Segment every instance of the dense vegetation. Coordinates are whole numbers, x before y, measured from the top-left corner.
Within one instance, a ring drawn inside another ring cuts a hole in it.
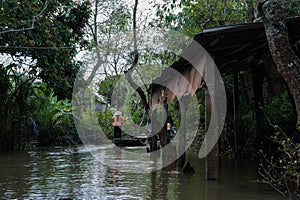
[[[81,63],[74,60],[78,50],[86,45],[83,36],[83,30],[88,19],[90,11],[88,2],[77,3],[71,0],[59,1],[23,1],[6,1],[1,4],[0,53],[1,57],[0,70],[1,90],[0,95],[1,109],[0,122],[0,149],[23,149],[36,145],[65,144],[67,139],[73,141],[76,135],[72,124],[70,99],[72,92],[72,86]]]
[[[207,1],[199,0],[186,1],[182,0],[167,0],[151,4],[156,14],[154,16],[138,7],[135,22],[132,11],[132,5],[124,1],[108,0],[83,1],[63,0],[58,1],[48,0],[41,1],[37,0],[29,2],[24,1],[2,1],[0,15],[0,57],[0,150],[19,149],[26,149],[41,145],[55,145],[76,144],[80,142],[73,121],[71,100],[73,85],[79,69],[93,65],[91,75],[86,79],[87,83],[96,77],[96,70],[100,75],[100,79],[96,82],[97,93],[103,96],[108,105],[106,112],[98,112],[97,117],[104,132],[110,137],[112,132],[111,118],[115,108],[122,109],[125,115],[131,119],[136,124],[145,126],[147,122],[145,107],[138,93],[119,95],[119,98],[124,100],[124,106],[115,105],[112,98],[116,86],[120,79],[132,66],[136,55],[131,41],[127,42],[133,31],[132,25],[136,23],[138,32],[146,32],[147,27],[161,28],[175,30],[191,37],[204,29],[218,26],[257,21],[262,21],[261,11],[256,8],[260,1],[250,0],[211,0]],[[232,102],[234,74],[230,74],[223,78],[225,82],[228,102],[228,111],[225,127],[220,140],[221,154],[227,157],[244,159],[249,158],[259,160],[259,155],[269,161],[268,155],[275,154],[280,162],[280,169],[288,169],[282,173],[288,176],[291,181],[289,185],[295,186],[295,180],[299,180],[299,173],[295,168],[298,157],[293,153],[299,151],[299,146],[290,139],[295,131],[294,127],[297,120],[297,114],[293,98],[286,84],[284,93],[274,95],[266,81],[264,85],[264,105],[261,105],[267,118],[262,123],[257,124],[254,102],[249,98],[246,84],[243,79],[244,72],[239,72],[236,76],[241,80],[240,89],[240,107],[241,113],[239,139],[237,144],[234,131]],[[147,77],[141,75],[144,73],[156,78],[162,72],[162,66],[168,66],[178,59],[177,55],[163,48],[152,48],[141,35],[140,41],[136,44],[139,50],[138,61],[136,71],[132,76],[148,84]],[[285,16],[290,17],[299,15],[300,9],[299,0],[287,1],[281,0]],[[177,99],[169,107],[168,121],[172,123],[177,129],[180,124],[179,117],[179,105]],[[199,103],[199,108],[201,112],[200,129],[204,127],[204,89],[196,92]],[[266,166],[269,162],[262,161],[263,165],[262,169],[275,169],[275,164]],[[85,49],[80,61],[76,60],[76,54]],[[292,152],[292,161],[287,159],[285,152]],[[266,182],[270,182],[271,177],[262,172]],[[146,95],[148,91],[146,87],[141,89]],[[276,177],[280,177],[280,172],[276,171]],[[155,41],[159,44],[165,38]],[[122,90],[127,91],[128,87],[123,86]],[[264,153],[258,154],[258,148]],[[199,138],[203,137],[199,130]],[[285,192],[281,185],[280,191]]]

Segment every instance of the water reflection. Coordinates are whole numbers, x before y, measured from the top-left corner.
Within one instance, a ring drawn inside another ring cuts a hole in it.
[[[154,166],[147,166],[141,162],[136,163],[135,161],[127,160],[126,156],[117,148],[108,145],[108,146],[96,148],[103,158],[110,159],[112,163],[108,167],[96,159],[83,147],[71,147],[41,148],[34,151],[24,152],[8,152],[0,154],[0,197],[3,199],[10,199],[14,198],[25,199],[55,198],[94,199],[147,199],[151,200],[162,199],[187,200],[200,199],[214,200],[239,199],[283,199],[268,186],[255,183],[256,175],[255,169],[249,163],[233,162],[221,162],[220,181],[205,182],[204,161],[194,156],[190,156],[187,158],[196,170],[194,175],[185,175],[177,172],[175,168],[171,166],[165,169],[144,174],[133,172],[138,167],[156,167]],[[142,148],[136,148],[129,151],[146,151]]]

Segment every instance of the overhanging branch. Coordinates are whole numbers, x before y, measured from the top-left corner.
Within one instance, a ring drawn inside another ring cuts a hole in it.
[[[1,30],[0,35],[3,34],[17,32],[32,30],[35,28],[35,23],[38,18],[44,13],[48,6],[48,0],[46,0],[44,8],[35,16],[34,16],[32,20],[31,27],[18,29],[12,29],[4,31],[2,31]]]

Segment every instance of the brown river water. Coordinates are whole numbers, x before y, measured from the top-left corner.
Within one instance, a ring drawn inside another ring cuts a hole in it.
[[[266,200],[275,200],[283,199],[279,194],[272,190],[269,186],[255,182],[258,178],[256,168],[251,161],[234,161],[222,160],[220,163],[219,179],[216,181],[205,181],[205,162],[194,155],[188,155],[187,158],[196,171],[194,175],[184,175],[175,170],[159,170],[148,173],[136,173],[130,169],[130,166],[147,167],[140,163],[137,163],[133,160],[122,160],[121,156],[118,162],[110,167],[98,161],[88,152],[84,146],[76,146],[74,147],[60,147],[38,148],[32,151],[20,152],[0,152],[0,198],[5,199],[103,199],[144,199],[163,200],[167,199],[174,200]],[[100,149],[104,156],[114,158],[110,151],[111,145],[107,145]],[[145,148],[136,148],[132,150],[138,152],[144,152]]]

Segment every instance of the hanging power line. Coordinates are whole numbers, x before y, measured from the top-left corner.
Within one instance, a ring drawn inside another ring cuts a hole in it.
[[[48,46],[48,47],[46,46],[40,47],[24,46],[0,46],[0,48],[13,49],[73,49],[77,47],[52,47]]]

